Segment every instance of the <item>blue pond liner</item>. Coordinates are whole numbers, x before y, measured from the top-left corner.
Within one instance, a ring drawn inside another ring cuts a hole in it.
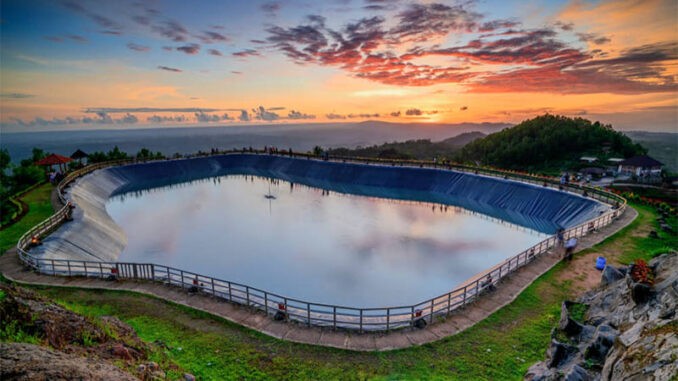
[[[601,214],[610,207],[594,200],[556,190],[508,180],[447,170],[436,169],[319,161],[268,155],[242,154],[227,155],[129,165],[104,169],[125,180],[126,184],[115,190],[114,195],[231,174],[253,175],[274,178],[337,192],[368,196],[431,202],[456,206],[548,234],[553,234],[557,229],[572,227]]]

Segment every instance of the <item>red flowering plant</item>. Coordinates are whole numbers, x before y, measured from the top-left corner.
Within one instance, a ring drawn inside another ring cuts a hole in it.
[[[635,282],[642,283],[652,286],[654,283],[654,275],[652,270],[644,260],[640,259],[636,259],[631,271],[631,277]]]

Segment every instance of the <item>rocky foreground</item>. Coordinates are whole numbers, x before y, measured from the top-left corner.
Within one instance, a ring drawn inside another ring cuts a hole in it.
[[[32,291],[20,287],[0,285],[3,295],[0,301],[0,327],[3,331],[0,336],[9,341],[31,341],[41,345],[22,343],[0,342],[0,380],[162,380],[167,378],[166,374],[157,363],[148,360],[152,344],[148,344],[139,339],[132,328],[115,317],[106,316],[95,319],[80,315],[62,307]],[[195,380],[191,374],[185,374],[183,380]]]
[[[575,302],[563,302],[559,327],[553,330],[551,344],[547,351],[547,359],[534,365],[528,371],[524,379],[532,381],[563,380],[574,381],[597,380],[673,380],[678,378],[678,319],[676,315],[676,307],[678,303],[678,253],[673,252],[653,259],[646,268],[642,266],[623,268],[606,267],[603,272],[600,287],[584,295]]]
[[[139,379],[104,361],[61,352],[36,345],[20,343],[0,343],[0,379],[5,380],[137,380]]]

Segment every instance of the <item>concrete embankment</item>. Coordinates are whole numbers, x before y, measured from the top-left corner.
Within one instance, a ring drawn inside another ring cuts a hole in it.
[[[105,204],[111,196],[228,174],[240,174],[272,177],[296,183],[352,194],[434,202],[457,206],[545,233],[551,234],[559,227],[571,227],[597,216],[607,210],[607,206],[590,199],[542,187],[506,180],[446,170],[330,162],[266,155],[233,154],[227,155],[129,165],[101,170],[79,179],[69,191],[70,197],[76,205],[73,222],[68,223],[44,240],[44,245],[32,250],[32,254],[52,258],[115,261],[126,245],[125,234],[106,213]]]

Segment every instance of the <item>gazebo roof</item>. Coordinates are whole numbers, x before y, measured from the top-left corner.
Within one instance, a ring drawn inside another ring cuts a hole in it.
[[[70,157],[70,158],[75,159],[81,159],[89,156],[88,155],[88,154],[83,151],[79,149],[78,148]]]
[[[73,160],[72,159],[67,157],[56,154],[51,154],[36,162],[35,163],[36,165],[41,166],[64,164],[69,162]]]

